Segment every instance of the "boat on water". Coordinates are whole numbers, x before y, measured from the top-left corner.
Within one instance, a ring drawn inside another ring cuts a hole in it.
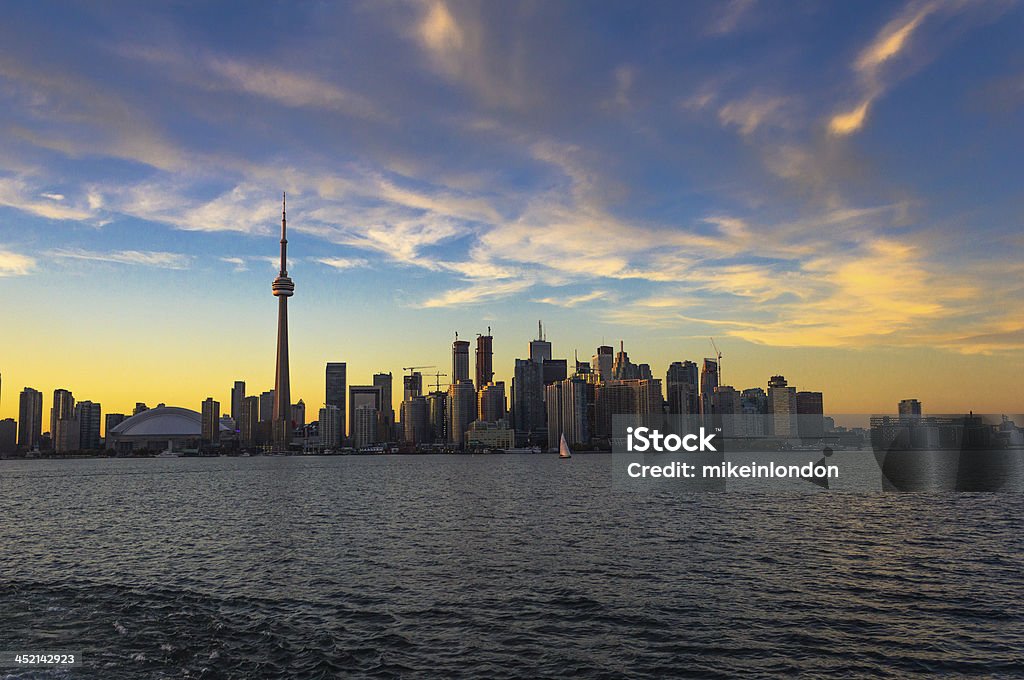
[[[183,455],[183,451],[175,451],[171,449],[166,449],[155,456],[161,458],[180,457]]]
[[[571,458],[571,451],[563,433],[560,438],[559,451],[559,459],[566,459]]]
[[[534,454],[541,453],[541,448],[538,446],[532,446],[530,447],[511,447],[497,450],[497,452],[509,454]]]

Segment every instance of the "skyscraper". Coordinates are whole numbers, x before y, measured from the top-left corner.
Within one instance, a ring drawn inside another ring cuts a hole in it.
[[[469,349],[470,343],[467,341],[460,341],[456,332],[456,337],[452,347],[452,365],[451,384],[457,384],[464,380],[470,380],[469,361]]]
[[[493,380],[493,338],[489,326],[487,335],[477,335],[476,362],[476,374],[475,387],[479,389]]]
[[[75,402],[73,395],[69,390],[63,389],[55,389],[53,395],[53,402],[51,407],[50,420],[50,437],[55,449],[61,450],[58,446],[58,440],[68,437],[65,433],[63,436],[61,431],[65,426],[58,421],[64,420],[69,421],[74,418]],[[77,441],[74,441],[74,449],[77,449]],[[63,450],[74,450],[70,448]]]
[[[84,450],[100,450],[100,431],[102,415],[101,410],[101,404],[85,400],[77,403],[75,408],[76,418],[79,424],[79,449]]]
[[[301,398],[297,403],[292,405],[292,424],[294,429],[300,429],[304,427],[306,423],[306,411],[304,402]]]
[[[469,424],[475,420],[477,407],[476,398],[476,392],[471,381],[465,380],[449,386],[448,407],[448,440],[460,449],[464,442],[464,434]]]
[[[916,399],[904,399],[899,402],[898,407],[898,412],[900,416],[907,417],[920,417],[922,414],[922,409],[921,402]]]
[[[428,417],[430,427],[431,441],[435,442],[447,440],[447,405],[448,393],[437,391],[427,395]]]
[[[709,358],[704,358],[700,379],[701,383],[700,400],[701,398],[701,414],[707,418],[712,417],[714,410],[714,390],[719,384],[719,378],[718,373],[719,369],[717,360]]]
[[[341,411],[337,406],[331,405],[325,405],[319,412],[319,427],[320,441],[323,448],[328,449],[339,448],[343,442],[344,436],[344,424],[342,420]]]
[[[38,446],[41,440],[42,404],[42,393],[26,386],[20,394],[18,428],[18,446],[30,449]]]
[[[287,301],[294,293],[294,283],[287,275],[287,250],[285,196],[283,194],[282,205],[282,219],[280,249],[280,271],[272,286],[273,295],[279,299],[277,351],[272,423],[272,441],[276,448],[287,448],[291,438],[291,411],[288,344],[288,326]]]
[[[345,433],[347,389],[347,367],[345,362],[328,362],[326,366],[325,381],[325,405],[339,408],[342,423],[342,438]]]
[[[238,423],[239,427],[239,436],[240,440],[244,446],[254,446],[257,442],[259,438],[259,416],[260,398],[254,395],[245,398],[242,402],[240,419]]]
[[[502,380],[497,383],[490,383],[478,389],[477,398],[478,405],[477,412],[477,420],[485,422],[496,422],[505,418],[506,414],[505,384]]]
[[[674,362],[669,366],[666,376],[666,388],[669,414],[684,415],[695,415],[700,413],[698,366],[693,361],[684,361],[682,362]]]
[[[379,419],[383,406],[383,388],[375,385],[354,385],[349,388],[349,408],[348,412],[349,422],[349,435],[355,437],[357,409],[364,406],[372,408],[375,414],[375,418]],[[372,441],[377,441],[376,434]]]
[[[385,441],[390,439],[392,430],[395,422],[393,403],[393,377],[391,372],[385,373],[381,372],[373,375],[372,385],[381,388],[382,402],[380,409],[381,425],[382,432],[380,434]]]
[[[240,421],[242,409],[242,404],[246,396],[246,385],[244,381],[235,381],[230,394],[231,399],[230,406],[231,410],[230,415],[235,419],[236,423]]]
[[[12,418],[0,419],[0,454],[9,454],[14,452],[17,446],[17,422]]]
[[[544,402],[544,383],[542,375],[543,365],[531,359],[515,359],[514,375],[512,393],[514,428],[530,442],[538,441],[543,433],[546,417]]]
[[[597,348],[597,353],[593,355],[591,363],[593,371],[597,376],[598,381],[607,381],[613,379],[614,349],[610,346],[602,345]]]
[[[797,425],[796,388],[789,386],[784,376],[777,375],[771,377],[768,384],[768,408],[770,416],[769,423],[772,429],[771,434],[777,437],[797,437]]]
[[[803,438],[820,438],[824,436],[823,397],[822,392],[801,391],[796,393],[795,398],[798,432],[799,436]]]
[[[355,408],[352,415],[354,426],[352,433],[353,445],[357,450],[364,448],[379,441],[378,436],[378,410],[372,406],[363,404]]]
[[[529,343],[529,356],[530,360],[541,365],[546,360],[552,359],[552,346],[550,342],[546,340],[543,330],[542,323],[538,320],[538,338]]]
[[[557,448],[563,433],[570,446],[589,443],[591,436],[588,414],[587,384],[582,378],[572,377],[551,384],[546,387],[547,431],[547,448]]]
[[[422,372],[414,371],[403,377],[403,402],[417,396],[421,396],[423,392],[423,387]]]
[[[204,443],[215,445],[219,443],[220,404],[211,397],[207,397],[202,403],[201,409],[201,436]]]

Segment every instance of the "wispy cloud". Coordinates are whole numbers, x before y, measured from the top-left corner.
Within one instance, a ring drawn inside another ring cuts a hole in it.
[[[36,267],[36,260],[32,257],[0,248],[0,277],[20,276],[29,274]]]
[[[342,270],[367,266],[368,260],[360,258],[329,257],[331,258],[317,258],[315,261],[338,270]]]
[[[57,249],[48,251],[46,255],[56,258],[135,265],[176,270],[189,269],[192,259],[189,255],[168,252],[125,250],[106,252],[101,252],[74,248],[76,249]]]
[[[563,296],[549,296],[535,300],[535,302],[569,308],[575,307],[585,303],[601,300],[606,300],[612,297],[609,291],[601,290],[595,290],[589,293],[579,295]]]
[[[220,257],[220,261],[230,264],[234,266],[233,272],[244,272],[249,270],[245,259],[238,257]]]

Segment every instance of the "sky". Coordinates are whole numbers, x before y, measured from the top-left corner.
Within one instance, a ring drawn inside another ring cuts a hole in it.
[[[1024,251],[1024,8],[1017,2],[482,2],[6,3],[0,33],[0,368],[0,417],[16,417],[18,392],[27,385],[44,391],[44,410],[57,386],[103,404],[104,412],[129,412],[136,401],[194,407],[209,395],[227,404],[232,380],[245,380],[250,394],[272,388],[277,305],[270,291],[278,248],[281,191],[288,191],[292,396],[314,411],[324,402],[324,363],[347,361],[350,384],[368,384],[372,374],[422,364],[450,373],[450,341],[493,330],[496,378],[507,380],[542,318],[557,357],[588,359],[600,343],[619,345],[662,377],[670,362],[713,356],[711,336],[723,354],[722,381],[743,390],[783,373],[797,389],[822,390],[828,413],[888,413],[901,398],[920,398],[926,411],[1023,412]]]

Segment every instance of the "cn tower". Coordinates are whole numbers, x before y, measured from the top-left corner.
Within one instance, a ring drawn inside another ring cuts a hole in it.
[[[291,440],[291,414],[288,333],[287,299],[294,294],[294,284],[287,274],[286,202],[286,194],[282,196],[282,216],[280,250],[280,270],[272,285],[273,295],[279,299],[279,311],[275,386],[272,421],[272,438],[275,449],[286,450]]]

